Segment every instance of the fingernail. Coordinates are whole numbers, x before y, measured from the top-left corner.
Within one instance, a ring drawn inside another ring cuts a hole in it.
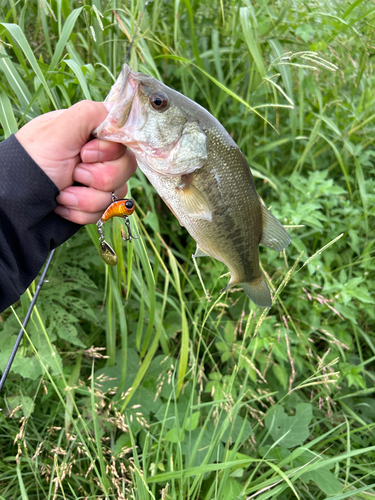
[[[60,215],[62,217],[67,217],[69,214],[69,209],[60,205],[58,205],[54,210],[56,214]]]
[[[70,207],[76,207],[78,206],[78,202],[77,198],[74,194],[66,192],[61,192],[58,198],[58,200],[59,204],[64,205]]]
[[[93,181],[92,173],[85,169],[77,166],[74,172],[74,180],[83,184],[87,186],[91,185]]]
[[[94,150],[86,149],[82,152],[81,159],[82,157],[82,162],[86,163],[90,163],[101,162],[104,158],[104,153],[96,149]]]

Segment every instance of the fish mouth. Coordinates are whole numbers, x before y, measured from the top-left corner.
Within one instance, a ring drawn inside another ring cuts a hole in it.
[[[133,151],[140,160],[147,157],[158,164],[159,168],[154,168],[150,165],[148,169],[174,176],[169,171],[168,164],[173,151],[177,147],[180,136],[176,137],[168,143],[158,146],[149,144],[147,137],[141,137],[141,133],[148,121],[149,113],[147,104],[148,96],[151,92],[157,89],[154,78],[145,74],[132,71],[128,65],[124,64],[120,73],[104,102],[108,114],[105,120],[92,132],[93,136],[99,139],[123,144]],[[145,158],[144,163],[149,164]]]
[[[124,139],[124,133],[123,129],[130,115],[134,99],[138,91],[139,82],[136,74],[129,68],[128,64],[124,64],[120,74],[105,100],[104,105],[109,113],[107,117],[92,133],[94,137],[105,140],[116,141],[116,136],[122,137],[122,143]]]

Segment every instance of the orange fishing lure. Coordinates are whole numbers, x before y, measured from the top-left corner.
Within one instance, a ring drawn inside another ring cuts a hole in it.
[[[113,192],[112,195],[112,201],[96,224],[99,236],[99,254],[102,259],[107,265],[114,266],[117,264],[117,256],[115,252],[105,239],[102,227],[106,221],[114,217],[123,217],[128,234],[128,237],[121,236],[126,241],[131,241],[140,237],[140,234],[136,237],[132,234],[130,226],[129,215],[133,214],[135,207],[135,202],[131,199],[118,199]]]
[[[100,219],[104,222],[108,220],[113,217],[122,217],[132,215],[135,209],[135,204],[134,200],[130,199],[124,199],[118,200],[112,202],[105,211]]]

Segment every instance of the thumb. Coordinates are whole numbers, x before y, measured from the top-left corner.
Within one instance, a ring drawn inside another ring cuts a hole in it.
[[[55,124],[58,128],[58,133],[61,144],[70,149],[73,154],[78,154],[83,145],[87,143],[93,130],[107,117],[108,113],[103,103],[85,100],[75,104],[57,116],[55,120]]]

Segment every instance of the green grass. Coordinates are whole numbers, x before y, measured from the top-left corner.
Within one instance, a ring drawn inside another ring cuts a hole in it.
[[[68,499],[99,498],[204,500],[267,499],[372,499],[375,494],[375,412],[374,393],[375,371],[374,159],[375,107],[373,56],[374,5],[366,0],[311,3],[294,2],[151,2],[143,12],[144,2],[74,0],[14,2],[4,0],[0,5],[0,135],[4,139],[35,116],[85,99],[103,100],[124,62],[130,39],[134,39],[129,61],[132,68],[152,75],[206,107],[226,127],[248,159],[261,198],[290,230],[293,242],[281,255],[262,247],[261,263],[276,297],[273,309],[263,312],[237,290],[219,294],[227,282],[225,266],[212,259],[191,259],[196,245],[170,213],[139,170],[129,183],[131,196],[137,201],[137,214],[132,221],[142,232],[142,239],[122,245],[119,220],[105,226],[105,237],[117,251],[120,263],[116,268],[105,268],[98,255],[95,226],[82,230],[58,250],[0,401],[0,499]],[[0,370],[4,367],[32,295],[33,286],[18,303],[0,315]]]

